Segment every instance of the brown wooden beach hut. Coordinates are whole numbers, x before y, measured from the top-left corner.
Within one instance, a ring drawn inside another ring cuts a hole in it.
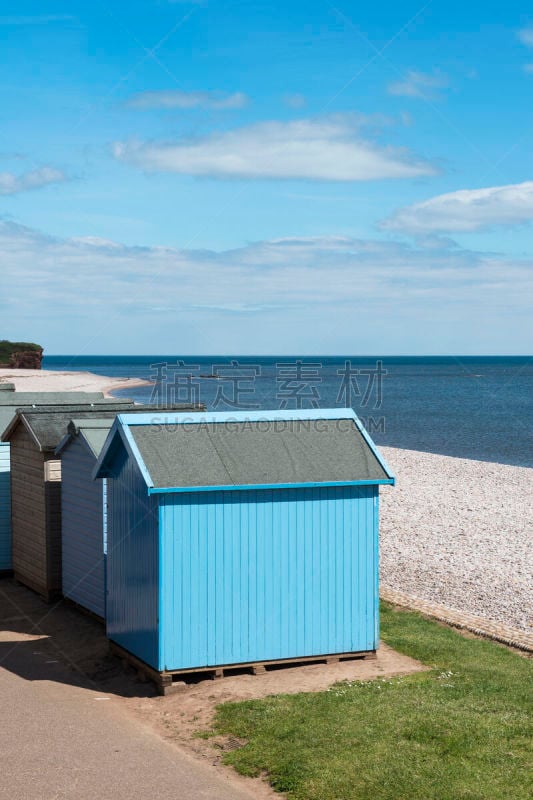
[[[113,418],[117,413],[134,407],[131,400],[102,399],[88,404],[53,406],[19,410],[2,435],[2,441],[10,442],[11,468],[11,526],[13,570],[16,579],[38,592],[49,600],[61,592],[61,463],[54,451],[65,434],[70,420],[74,417],[81,419],[93,416]]]
[[[0,436],[12,422],[16,416],[18,409],[25,408],[29,409],[43,406],[61,406],[93,403],[102,400],[104,396],[102,392],[26,392],[15,391],[15,384],[0,381]],[[11,540],[11,503],[10,480],[10,447],[9,442],[0,442],[0,574],[12,571]]]

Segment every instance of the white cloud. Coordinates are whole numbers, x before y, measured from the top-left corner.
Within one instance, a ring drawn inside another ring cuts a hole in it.
[[[41,188],[54,183],[59,183],[65,181],[66,177],[62,171],[49,167],[43,167],[38,169],[17,175],[9,172],[0,173],[0,195],[10,195],[34,189]]]
[[[530,26],[518,31],[518,37],[521,42],[527,46],[533,47],[533,26]]]
[[[533,63],[528,63],[523,66],[524,73],[525,72],[528,74],[533,74]]]
[[[371,121],[355,114],[319,118],[285,122],[264,122],[199,138],[185,139],[174,142],[116,142],[113,148],[115,157],[149,171],[160,171],[221,178],[307,179],[311,180],[352,181],[415,177],[435,174],[436,168],[427,161],[416,158],[405,149],[383,146],[362,137],[360,129]]]
[[[471,190],[462,190],[437,196],[426,201],[401,209],[390,218],[382,223],[383,228],[417,234],[448,232],[464,232],[475,231],[499,225],[514,225],[533,221],[533,180],[519,184]]]
[[[229,110],[243,108],[249,100],[243,92],[229,94],[213,91],[200,91],[186,92],[178,90],[161,90],[159,91],[147,91],[136,94],[127,101],[127,106],[138,110],[155,109],[185,109],[202,108],[214,110]]]
[[[32,331],[32,337],[58,352],[169,352],[311,352],[462,351],[469,348],[519,351],[533,322],[529,309],[533,286],[533,263],[436,245],[425,249],[400,243],[337,237],[298,238],[263,241],[226,251],[186,250],[161,247],[132,247],[91,237],[80,239],[53,238],[10,222],[0,223],[0,262],[3,266],[0,314],[5,330]]]
[[[389,84],[388,89],[389,94],[414,98],[429,99],[434,98],[439,91],[449,87],[449,82],[447,76],[438,72],[433,74],[425,73],[413,70],[409,70],[403,80],[397,81]]]
[[[306,99],[304,95],[299,93],[295,93],[291,94],[287,94],[283,96],[283,100],[284,104],[290,108],[297,109],[302,109],[306,104]]]

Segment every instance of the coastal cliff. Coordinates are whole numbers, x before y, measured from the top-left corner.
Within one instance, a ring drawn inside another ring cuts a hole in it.
[[[0,340],[0,367],[15,369],[41,369],[41,365],[43,354],[43,348],[38,344],[26,342],[11,342],[7,340]]]

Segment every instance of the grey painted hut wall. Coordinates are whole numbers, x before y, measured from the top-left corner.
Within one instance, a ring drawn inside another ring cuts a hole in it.
[[[24,425],[19,425],[11,439],[11,526],[14,574],[18,580],[42,594],[48,599],[61,591],[61,506],[60,502],[61,480],[60,463],[53,453],[41,453]]]
[[[103,618],[105,614],[104,511],[104,481],[92,481],[92,474],[96,461],[96,457],[80,437],[74,437],[61,453],[62,479],[62,580],[63,594],[77,603]]]

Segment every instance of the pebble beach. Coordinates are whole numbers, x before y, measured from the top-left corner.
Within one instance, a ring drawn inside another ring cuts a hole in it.
[[[458,458],[422,452],[383,447],[380,448],[396,475],[396,487],[382,487],[380,505],[380,578],[382,587],[391,589],[462,612],[530,632],[533,620],[533,469]]]

